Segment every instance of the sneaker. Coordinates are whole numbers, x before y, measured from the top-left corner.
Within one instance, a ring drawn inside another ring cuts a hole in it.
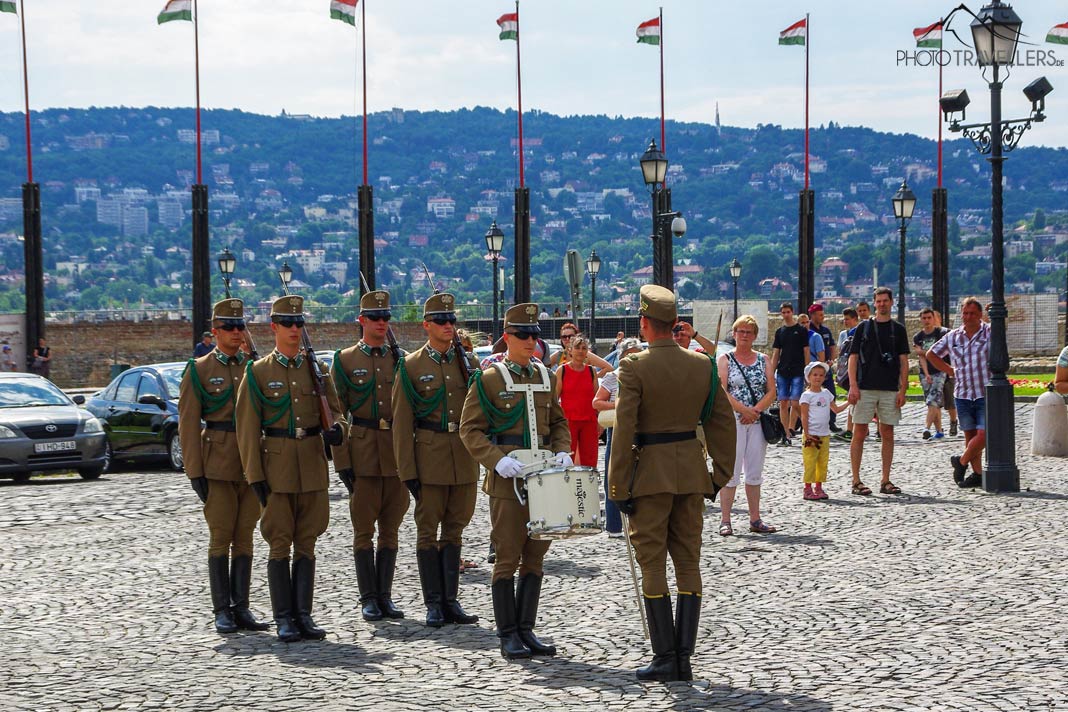
[[[982,475],[975,472],[974,471],[957,484],[961,488],[977,488],[982,486]]]
[[[933,439],[937,440],[944,439],[945,435],[942,431],[938,431],[934,434]]]
[[[950,425],[949,436],[958,436],[958,425],[957,421],[951,421]]]
[[[929,429],[925,429],[922,434],[922,438],[923,440],[927,440],[931,439],[932,435],[932,434]]]
[[[962,483],[965,478],[965,475],[968,467],[962,464],[960,456],[955,455],[950,458],[951,465],[953,469],[953,479],[959,486],[963,486]]]
[[[608,532],[608,538],[619,539],[624,538],[624,533],[621,531],[617,532]]]
[[[829,427],[832,434],[836,434],[840,432],[842,432],[842,428],[841,428],[834,423],[830,423]]]
[[[843,430],[838,433],[834,436],[845,442],[850,442],[853,436],[852,432],[848,430]]]
[[[793,445],[789,437],[784,437],[778,444],[778,446],[783,447],[789,447]]]

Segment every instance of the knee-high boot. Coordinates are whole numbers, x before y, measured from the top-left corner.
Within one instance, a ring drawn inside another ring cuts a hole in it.
[[[445,624],[445,620],[442,608],[442,572],[439,553],[436,548],[417,549],[417,561],[423,596],[427,610],[426,619],[426,625],[430,627],[441,627]]]
[[[375,569],[375,555],[373,549],[362,549],[354,552],[355,565],[357,576],[357,582],[359,590],[362,616],[365,621],[377,621],[382,619],[382,614],[378,604],[377,577]]]
[[[208,567],[210,588],[213,608],[215,630],[221,634],[234,633],[239,629],[231,610],[228,555],[209,557]]]
[[[477,615],[469,615],[457,601],[460,574],[459,570],[461,547],[453,544],[445,544],[440,548],[443,588],[443,597],[442,608],[446,622],[458,624],[474,624],[479,620]]]
[[[294,642],[301,640],[301,634],[294,621],[292,610],[292,585],[290,571],[290,560],[286,559],[272,559],[268,561],[268,582],[273,614],[279,640],[286,642]]]
[[[384,616],[394,619],[404,618],[404,613],[394,603],[391,597],[397,554],[397,550],[378,548],[376,555],[375,569],[377,576],[378,605],[381,612]]]
[[[675,627],[679,674],[678,679],[682,681],[692,681],[693,676],[690,658],[694,650],[698,628],[701,602],[700,594],[684,593],[680,592],[677,597],[676,623]]]
[[[530,650],[533,655],[539,655],[552,656],[556,654],[555,646],[542,643],[533,632],[533,628],[536,623],[537,614],[543,577],[532,572],[519,577],[516,595],[517,601],[518,633],[520,639]]]
[[[637,678],[642,681],[678,681],[678,661],[676,653],[675,636],[670,595],[666,594],[655,598],[646,596],[644,598],[650,632],[650,639],[654,656],[650,664],[637,670]]]
[[[292,580],[293,586],[292,592],[294,604],[296,626],[299,630],[301,637],[305,639],[320,640],[326,637],[326,631],[317,626],[311,615],[313,602],[314,584],[315,559],[306,557],[301,557],[294,560]]]
[[[256,619],[249,609],[249,597],[251,578],[252,557],[248,555],[239,555],[232,558],[230,568],[230,596],[233,616],[236,623],[242,629],[253,631],[265,631],[269,629],[269,625]]]
[[[520,638],[517,629],[514,581],[510,578],[494,581],[491,588],[495,621],[500,642],[501,655],[508,660],[529,658],[532,653]]]

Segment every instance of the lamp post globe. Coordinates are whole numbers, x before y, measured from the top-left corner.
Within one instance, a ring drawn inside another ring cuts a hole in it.
[[[284,261],[282,267],[279,269],[278,274],[282,282],[288,286],[293,277],[293,272],[287,261]]]
[[[668,160],[663,152],[658,149],[655,140],[651,140],[650,144],[639,160],[640,166],[642,171],[644,183],[650,186],[655,186],[664,183],[668,164]]]
[[[917,198],[907,185],[907,181],[903,181],[898,190],[893,197],[892,201],[895,217],[899,223],[899,273],[898,296],[898,320],[904,327],[906,316],[905,268],[907,249],[907,224],[913,216]]]
[[[995,0],[979,11],[970,26],[973,38],[977,61],[980,67],[1011,64],[1014,59],[1022,25],[1022,20],[1010,5]]]
[[[729,270],[733,283],[733,305],[734,321],[737,321],[739,315],[738,298],[738,284],[742,268],[741,264],[735,257],[729,265]]]
[[[224,248],[223,252],[218,255],[217,259],[217,263],[224,282],[226,297],[230,298],[231,277],[236,267],[236,259],[232,252],[228,248]]]

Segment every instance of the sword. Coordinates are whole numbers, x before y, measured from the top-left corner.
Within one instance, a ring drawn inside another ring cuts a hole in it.
[[[640,615],[646,640],[650,640],[650,635],[639,584],[637,574],[629,527],[629,516],[621,513],[626,541],[628,560],[638,608]]]

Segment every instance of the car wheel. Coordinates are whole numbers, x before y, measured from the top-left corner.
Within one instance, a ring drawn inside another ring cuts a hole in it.
[[[24,471],[13,474],[13,478],[14,482],[18,484],[23,484],[29,481],[32,473],[29,471]]]
[[[183,471],[183,465],[182,450],[177,428],[170,433],[168,440],[168,451],[169,463],[172,469],[176,471]]]
[[[85,480],[95,480],[99,478],[104,471],[104,467],[97,467],[95,468],[90,468],[78,470],[80,477]]]

